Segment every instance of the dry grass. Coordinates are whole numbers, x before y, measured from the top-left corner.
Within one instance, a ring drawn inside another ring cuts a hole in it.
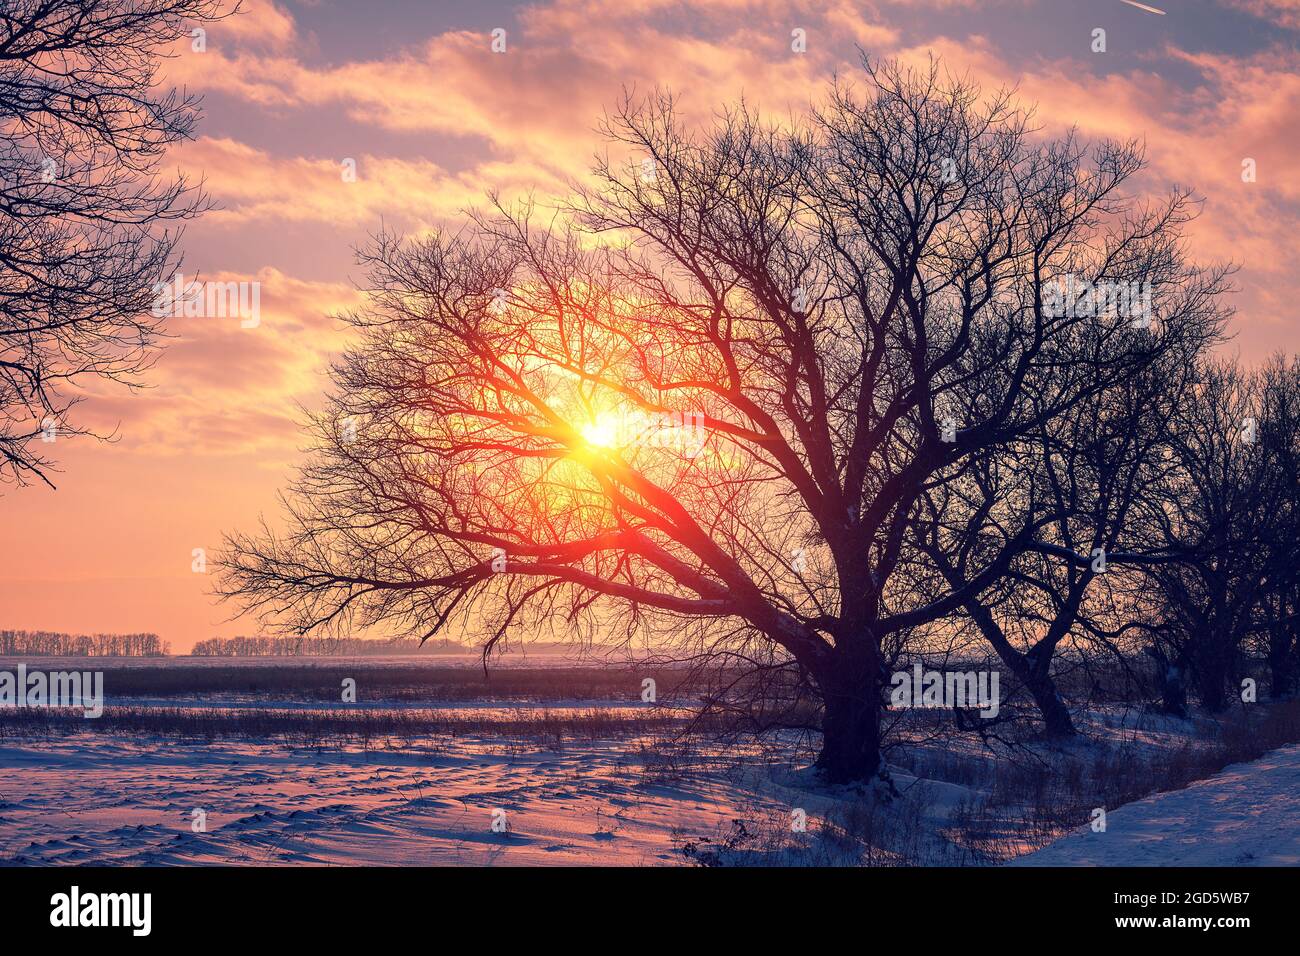
[[[895,766],[904,765],[921,778],[890,799],[881,793],[813,788],[816,796],[834,800],[833,807],[803,833],[792,833],[788,816],[757,805],[711,834],[678,834],[675,842],[685,862],[703,866],[795,865],[806,866],[960,866],[997,864],[1031,851],[1091,821],[1094,808],[1112,809],[1158,792],[1179,789],[1232,765],[1257,759],[1275,748],[1300,741],[1300,700],[1235,710],[1215,722],[1203,717],[1196,724],[1171,722],[1161,717],[1139,718],[1129,732],[1081,739],[1065,747],[1053,747],[1024,734],[1014,750],[994,755],[968,738],[929,739],[924,747],[901,745],[893,754]],[[684,753],[656,754],[655,776],[686,775],[699,769]],[[939,806],[935,788],[945,784],[966,788],[970,795],[945,809]],[[932,715],[922,715],[915,728],[923,739],[934,729]]]
[[[216,695],[248,695],[288,701],[338,702],[343,679],[355,680],[359,700],[426,703],[498,699],[550,701],[567,700],[640,700],[643,678],[655,678],[660,696],[691,692],[686,673],[679,669],[615,665],[579,667],[490,668],[486,676],[482,668],[405,662],[399,664],[371,661],[283,662],[237,665],[145,664],[105,668],[105,694],[114,698],[199,698]]]
[[[1000,762],[991,787],[959,805],[953,815],[945,836],[970,851],[975,862],[999,863],[1047,844],[1069,830],[1088,824],[1095,808],[1112,809],[1153,794],[1176,790],[1217,773],[1229,765],[1256,760],[1273,749],[1300,741],[1300,700],[1235,710],[1209,726],[1209,732],[1159,747],[1134,735],[1111,748],[1097,743],[1085,750],[1054,755],[1044,763]]]
[[[524,738],[534,750],[538,741],[561,747],[564,738],[585,740],[614,739],[676,728],[683,719],[661,709],[637,712],[590,709],[572,711],[521,710],[504,715],[490,712],[375,709],[300,710],[109,706],[99,718],[85,719],[80,710],[22,709],[0,712],[0,737],[60,736],[80,732],[125,736],[151,736],[202,741],[229,738],[283,741],[313,745],[336,741],[366,744],[392,738],[416,740],[433,736],[489,736],[503,739]]]

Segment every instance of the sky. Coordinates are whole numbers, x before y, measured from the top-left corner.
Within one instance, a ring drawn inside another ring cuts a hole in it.
[[[329,360],[348,340],[337,314],[365,303],[353,251],[381,226],[409,233],[456,223],[492,189],[507,198],[556,196],[585,174],[600,143],[595,126],[626,90],[671,89],[687,116],[702,120],[739,96],[777,118],[802,111],[821,97],[831,76],[853,79],[864,53],[922,63],[932,53],[953,73],[967,73],[989,90],[1012,85],[1048,135],[1076,127],[1087,137],[1139,138],[1151,161],[1142,188],[1192,187],[1205,203],[1189,234],[1190,251],[1203,262],[1236,262],[1232,353],[1251,363],[1278,349],[1296,351],[1300,188],[1300,0],[1152,0],[1146,8],[1119,0],[827,0],[807,3],[788,0],[554,0],[532,4],[403,0],[244,0],[242,14],[208,27],[202,52],[182,43],[163,67],[165,81],[203,95],[204,115],[195,140],[177,147],[165,167],[202,180],[219,207],[188,227],[182,273],[210,280],[260,282],[260,322],[248,328],[237,317],[168,318],[166,345],[138,391],[88,382],[77,415],[114,441],[66,440],[41,450],[60,462],[54,490],[34,485],[0,495],[0,627],[80,632],[156,632],[179,653],[206,637],[256,633],[257,623],[212,600],[212,568],[196,570],[195,550],[218,551],[222,534],[276,518],[278,499],[305,447],[301,410],[320,400]],[[505,52],[493,53],[493,30],[504,30]],[[794,30],[804,30],[806,52],[791,49]],[[1105,30],[1106,52],[1092,51],[1097,28]],[[1255,181],[1242,181],[1246,159],[1254,159]]]

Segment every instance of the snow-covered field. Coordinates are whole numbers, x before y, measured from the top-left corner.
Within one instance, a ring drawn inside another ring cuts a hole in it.
[[[711,836],[736,813],[752,814],[757,804],[722,776],[700,775],[682,783],[650,780],[625,760],[625,743],[506,754],[490,742],[466,739],[444,752],[288,748],[271,744],[131,742],[79,734],[62,740],[0,747],[0,861],[10,864],[240,864],[661,864],[684,861],[677,847],[685,836]],[[194,810],[204,811],[206,832],[193,832]]]
[[[832,795],[803,792],[778,770],[690,773],[673,780],[648,776],[630,754],[627,741],[504,750],[498,742],[467,737],[437,749],[305,748],[263,743],[126,740],[85,733],[61,739],[5,743],[0,753],[0,862],[11,865],[108,864],[269,864],[669,865],[687,862],[681,847],[691,840],[721,841],[738,818],[752,830],[786,827],[793,807],[806,807],[809,831],[816,831],[821,813],[839,801]],[[1109,810],[1105,833],[1085,828],[1014,862],[1024,865],[1300,865],[1300,746],[1293,746],[1178,790]],[[809,844],[811,835],[787,834],[790,845]],[[741,851],[731,862],[757,862],[759,856]],[[202,830],[195,832],[196,809],[205,817]],[[916,779],[899,774],[899,786],[910,787]]]
[[[393,684],[401,693],[340,707],[239,681],[237,691],[110,694],[104,719],[46,726],[13,720],[0,728],[0,864],[264,864],[673,865],[695,860],[731,864],[963,864],[996,862],[1018,854],[1027,865],[1220,865],[1300,863],[1300,746],[1288,747],[1188,787],[1123,805],[1153,788],[1154,768],[1186,767],[1213,727],[1204,717],[1182,722],[1129,707],[1077,715],[1085,735],[1063,747],[1027,739],[996,752],[970,736],[936,735],[937,724],[916,724],[912,742],[890,760],[896,797],[819,787],[807,769],[810,751],[784,739],[763,748],[699,741],[682,751],[670,740],[678,711],[581,694],[581,677],[545,683],[554,698],[412,699],[404,682]],[[1074,832],[1031,854],[1079,822],[1099,800],[1107,805],[1107,830]]]
[[[1300,746],[1283,747],[1253,762],[1233,765],[1210,778],[1191,783],[1186,789],[1162,793],[1115,809],[1108,814],[1104,833],[1084,828],[1010,864],[1033,866],[1300,866]]]

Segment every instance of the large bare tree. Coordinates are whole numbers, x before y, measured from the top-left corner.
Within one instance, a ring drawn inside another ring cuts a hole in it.
[[[159,57],[194,27],[220,16],[221,0],[7,0],[0,9],[0,481],[22,484],[34,478],[50,483],[48,462],[39,443],[83,431],[66,417],[73,402],[68,386],[94,376],[130,383],[149,363],[161,321],[151,313],[154,284],[176,266],[177,222],[198,213],[206,203],[200,192],[183,179],[161,180],[156,169],[169,146],[193,133],[199,106],[194,96],[158,88]]]
[[[771,126],[740,106],[704,130],[684,126],[666,94],[623,107],[605,124],[610,148],[570,207],[543,218],[536,208],[498,206],[459,230],[408,241],[382,234],[368,251],[370,306],[351,318],[360,340],[333,368],[334,397],[314,422],[319,448],[288,496],[286,528],[230,537],[221,592],[299,631],[375,622],[428,635],[458,615],[493,641],[510,627],[588,614],[607,629],[642,626],[710,653],[745,646],[770,649],[804,673],[821,701],[819,768],[831,782],[866,780],[879,771],[889,648],[948,619],[1003,580],[1027,552],[1077,562],[1049,507],[1031,511],[963,558],[961,583],[951,583],[913,542],[945,488],[968,480],[974,464],[1033,444],[1075,409],[1129,385],[1218,318],[1222,274],[1184,263],[1177,236],[1190,211],[1185,194],[1139,204],[1124,189],[1143,163],[1135,145],[1042,139],[1005,92],[989,96],[939,70],[867,63],[861,90],[838,84],[801,126]],[[1147,330],[1051,294],[1071,272],[1091,283],[1154,282],[1158,320]]]

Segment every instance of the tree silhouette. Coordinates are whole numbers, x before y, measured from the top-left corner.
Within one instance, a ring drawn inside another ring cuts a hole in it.
[[[1123,191],[1143,162],[1135,145],[1043,139],[1005,91],[990,97],[939,70],[866,63],[863,91],[841,84],[800,125],[769,126],[742,104],[702,131],[682,124],[668,95],[625,105],[604,124],[610,147],[570,205],[543,218],[532,204],[475,215],[464,228],[410,241],[382,233],[361,256],[370,271],[368,308],[349,317],[360,339],[333,368],[332,402],[312,423],[319,447],[287,497],[287,530],[230,536],[220,592],[301,631],[375,622],[429,636],[456,616],[481,628],[490,646],[512,627],[579,618],[621,635],[640,627],[709,655],[758,648],[796,668],[818,694],[822,747],[817,766],[834,783],[867,779],[878,773],[888,664],[899,641],[943,629],[1030,560],[1063,568],[1091,561],[1089,534],[1060,531],[1078,505],[1044,493],[1043,442],[1064,442],[1081,409],[1120,403],[1135,381],[1214,339],[1226,314],[1216,302],[1225,274],[1184,262],[1179,232],[1195,207],[1184,193],[1141,203]],[[1061,279],[1070,274],[1089,284],[1147,283],[1157,318],[1144,328]],[[980,480],[993,462],[1004,474],[982,506]],[[927,540],[960,571],[953,579],[920,544]]]
[[[1199,363],[1196,387],[1175,416],[1170,444],[1171,475],[1165,487],[1159,532],[1167,550],[1182,559],[1143,569],[1156,591],[1154,656],[1192,679],[1201,702],[1212,714],[1225,710],[1230,702],[1229,684],[1243,676],[1247,641],[1260,631],[1265,635],[1278,696],[1288,693],[1294,668],[1296,530],[1295,523],[1297,440],[1297,371],[1278,357],[1254,374],[1223,358]]]
[[[1258,505],[1270,516],[1260,542],[1266,553],[1265,593],[1260,610],[1260,627],[1270,671],[1270,693],[1276,700],[1294,696],[1300,684],[1300,495],[1300,357],[1277,354],[1259,372],[1261,439],[1264,467],[1272,480]]]
[[[157,89],[157,63],[169,44],[190,34],[191,24],[220,17],[220,0],[7,0],[0,16],[0,482],[23,484],[34,477],[50,484],[49,465],[35,442],[85,432],[66,417],[72,404],[67,385],[94,376],[128,383],[150,364],[160,319],[150,314],[154,283],[173,269],[179,231],[169,225],[200,212],[206,200],[182,178],[160,182],[155,171],[168,146],[193,134],[198,105],[195,97]]]
[[[923,536],[917,545],[954,589],[966,586],[965,566],[1018,530],[1036,524],[1035,543],[1014,561],[1009,574],[982,594],[969,594],[963,605],[963,613],[1033,699],[1048,736],[1072,736],[1076,729],[1051,673],[1058,649],[1068,640],[1087,641],[1090,629],[1110,627],[1132,609],[1130,577],[1115,595],[1114,577],[1130,566],[1148,567],[1177,561],[1186,553],[1170,544],[1152,519],[1168,491],[1170,423],[1178,420],[1195,378],[1198,358],[1213,339],[1216,322],[1186,325],[1181,338],[1167,333],[1159,359],[1126,380],[1089,397],[1044,424],[1038,434],[1001,452],[971,458],[966,477],[926,493],[929,521],[917,523]]]

